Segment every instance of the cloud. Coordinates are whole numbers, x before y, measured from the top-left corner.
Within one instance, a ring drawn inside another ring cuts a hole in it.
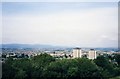
[[[72,46],[91,47],[117,47],[117,31],[118,27],[117,16],[117,8],[112,7],[108,8],[97,8],[93,9],[81,10],[71,11],[73,10],[64,11],[56,13],[51,13],[47,15],[43,14],[43,15],[38,14],[38,15],[25,14],[21,15],[3,16],[3,43],[30,43],[49,44],[53,45]]]

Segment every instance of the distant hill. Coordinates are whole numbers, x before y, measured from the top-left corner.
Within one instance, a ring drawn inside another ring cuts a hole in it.
[[[71,49],[75,47],[60,46],[47,45],[37,44],[2,44],[1,43],[0,48],[36,48],[45,49],[43,48],[47,49],[45,48],[49,49],[53,48],[54,49],[66,49],[66,48],[70,50],[73,50]],[[92,48],[96,50],[109,51],[120,51],[120,50],[117,49],[119,48]],[[88,48],[84,47],[80,47],[87,50],[92,49],[90,47]]]
[[[2,44],[2,46],[1,44],[2,48],[56,48],[61,46],[57,46],[47,45],[35,44]]]

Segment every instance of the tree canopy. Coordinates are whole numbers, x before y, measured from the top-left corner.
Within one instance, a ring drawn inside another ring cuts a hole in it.
[[[104,56],[98,56],[97,59],[93,60],[90,60],[86,58],[82,58],[68,59],[56,59],[53,57],[47,54],[43,54],[36,56],[29,59],[25,58],[21,58],[17,59],[8,58],[4,63],[3,61],[3,74],[2,79],[41,79],[39,78],[46,79],[52,78],[59,79],[63,79],[80,78],[84,79],[89,78],[101,79],[112,78],[118,76],[120,76],[120,68],[119,63],[120,59],[118,54],[118,56],[116,55],[112,58]],[[113,59],[117,60],[114,62],[110,61],[113,60],[115,60]],[[113,64],[116,62],[117,62],[118,65]]]

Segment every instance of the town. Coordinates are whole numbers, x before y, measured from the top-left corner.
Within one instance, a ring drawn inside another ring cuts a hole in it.
[[[61,49],[53,50],[55,49],[48,50],[50,49],[46,50],[48,49],[42,49],[28,48],[21,49],[13,48],[2,48],[1,51],[0,56],[2,56],[2,61],[3,61],[8,58],[11,57],[14,59],[23,58],[29,58],[45,53],[50,55],[55,58],[59,59],[63,59],[65,58],[67,59],[80,58],[84,57],[90,59],[95,59],[98,57],[96,56],[105,55],[111,55],[111,56],[115,54],[120,54],[119,51],[106,51],[91,49],[87,49],[76,47],[77,48],[65,49]]]

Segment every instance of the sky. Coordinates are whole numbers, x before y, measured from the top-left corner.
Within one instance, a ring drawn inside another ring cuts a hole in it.
[[[1,2],[119,2],[119,0],[1,0]]]
[[[117,2],[3,2],[2,5],[2,43],[7,44],[13,43],[26,44],[44,44],[51,45],[66,46],[93,47],[117,47],[118,43],[118,9]]]

